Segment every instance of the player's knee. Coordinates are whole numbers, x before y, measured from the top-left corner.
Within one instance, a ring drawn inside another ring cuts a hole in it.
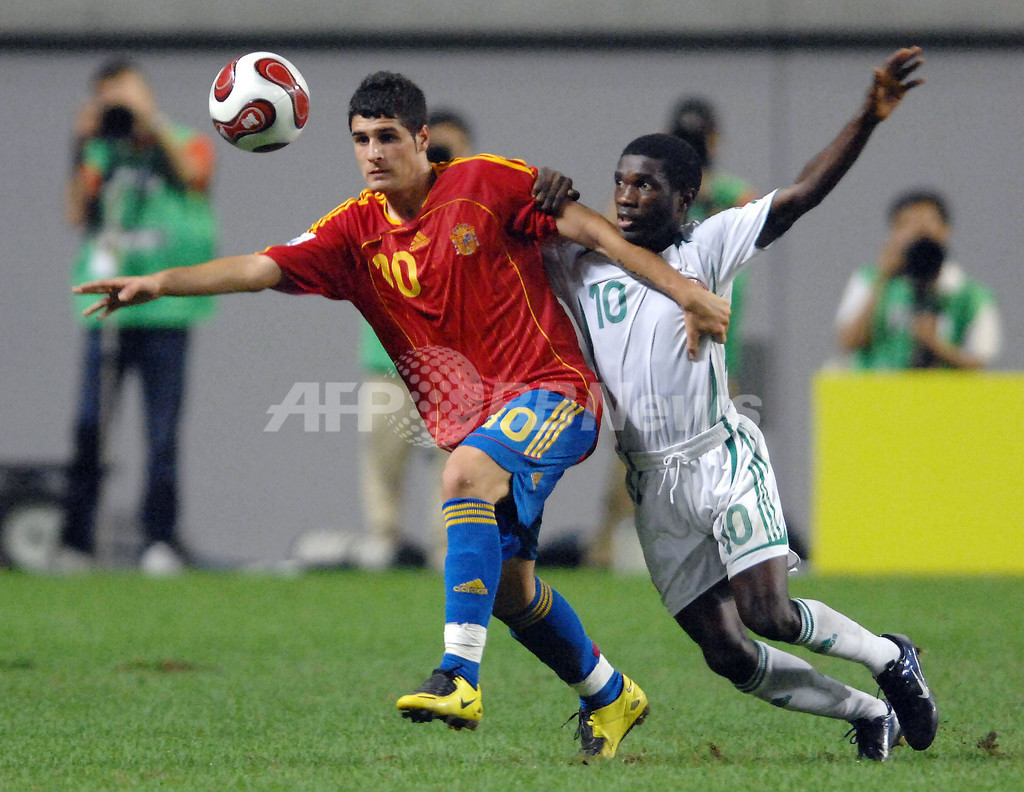
[[[748,628],[759,636],[768,640],[792,643],[798,636],[800,631],[799,617],[789,600],[778,601],[774,599],[762,598],[738,605],[742,621]]]
[[[482,453],[475,454],[452,455],[445,467],[442,476],[442,496],[444,500],[463,498],[475,498],[495,503],[509,493],[508,474]]]
[[[721,636],[701,647],[705,661],[710,670],[736,684],[741,684],[750,678],[757,666],[758,656],[756,646],[749,638],[729,635]]]

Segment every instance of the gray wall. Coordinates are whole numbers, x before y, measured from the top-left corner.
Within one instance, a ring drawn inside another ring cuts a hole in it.
[[[421,83],[432,103],[457,105],[475,121],[479,148],[556,167],[574,176],[590,206],[605,207],[617,153],[631,137],[661,127],[668,104],[679,94],[700,91],[717,101],[724,124],[722,167],[746,177],[764,191],[793,179],[806,159],[827,143],[860,103],[872,71],[889,49],[712,52],[404,51],[348,50],[281,51],[299,65],[312,88],[311,124],[292,147],[267,156],[241,153],[218,141],[219,170],[215,185],[225,253],[248,252],[293,236],[362,186],[348,146],[344,104],[363,74],[381,67],[404,71]],[[928,84],[913,93],[892,120],[880,127],[862,159],[833,195],[760,259],[754,275],[746,335],[767,348],[771,370],[762,392],[766,430],[791,521],[806,531],[809,511],[810,378],[834,354],[831,326],[836,301],[851,269],[874,255],[884,230],[884,205],[894,193],[910,185],[933,184],[949,193],[955,214],[954,253],[974,274],[996,287],[1003,307],[1007,342],[1001,366],[1024,369],[1023,320],[1017,308],[1024,284],[1018,260],[1024,233],[1015,211],[1020,195],[1024,55],[1018,51],[941,50],[926,53]],[[360,530],[355,421],[345,422],[340,433],[306,433],[294,418],[278,433],[264,433],[268,407],[281,401],[296,381],[356,380],[355,310],[317,298],[265,294],[221,297],[218,316],[196,333],[184,449],[184,532],[205,553],[254,559],[280,559],[297,533],[314,528]],[[77,380],[78,334],[69,310],[67,269],[78,239],[61,221],[60,195],[67,167],[68,126],[102,53],[0,52],[0,136],[3,141],[0,288],[6,337],[0,348],[0,459],[66,459]],[[167,112],[206,130],[208,84],[236,50],[209,51],[139,53]],[[596,519],[609,452],[607,445],[562,482],[547,511],[547,536]],[[117,467],[108,502],[115,514],[134,508],[140,445],[136,399],[129,398],[112,448]]]
[[[76,36],[92,32],[171,33],[198,31],[268,31],[278,34],[293,32],[390,33],[437,32],[453,36],[481,33],[509,33],[574,34],[611,31],[671,31],[747,33],[902,30],[921,31],[949,30],[1001,30],[1024,27],[1024,10],[1018,0],[974,0],[971,4],[946,0],[860,0],[856,3],[815,0],[644,0],[628,3],[617,0],[518,0],[499,4],[474,0],[380,0],[372,3],[353,0],[325,3],[320,0],[290,0],[285,14],[279,4],[224,0],[162,0],[159,4],[129,0],[9,0],[4,11],[4,31],[36,33],[68,32]]]

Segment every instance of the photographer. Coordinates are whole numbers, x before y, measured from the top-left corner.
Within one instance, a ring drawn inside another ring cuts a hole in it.
[[[207,194],[213,171],[213,145],[209,138],[167,120],[159,111],[150,85],[132,61],[121,58],[106,62],[94,76],[90,94],[78,114],[73,132],[72,167],[65,193],[67,219],[71,225],[82,228],[85,236],[72,269],[73,284],[115,275],[150,273],[166,267],[193,265],[215,254],[216,222]],[[101,329],[97,320],[80,315],[87,298],[76,298],[75,315],[84,325],[83,369],[74,433],[74,455],[69,471],[64,547],[54,560],[54,567],[65,570],[90,566],[95,550],[95,521],[101,486],[103,438],[124,374],[132,370],[139,376],[144,403],[148,449],[145,490],[140,519],[145,543],[140,561],[145,571],[162,572],[176,571],[185,561],[177,534],[177,436],[184,391],[189,326],[212,312],[211,297],[169,301],[120,318],[118,324]]]
[[[998,354],[1001,341],[1000,322],[997,306],[989,289],[968,277],[960,266],[947,258],[950,233],[949,212],[944,198],[935,191],[916,190],[896,197],[889,210],[889,232],[875,265],[863,267],[850,277],[836,316],[837,340],[842,351],[850,353],[854,369],[895,369],[939,367],[977,370],[990,365]]]

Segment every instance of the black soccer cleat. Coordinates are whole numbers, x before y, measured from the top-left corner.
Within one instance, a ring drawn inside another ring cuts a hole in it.
[[[915,750],[926,750],[932,743],[937,732],[938,714],[934,698],[923,675],[917,649],[908,637],[898,634],[886,634],[882,636],[896,643],[901,649],[900,657],[888,665],[876,678],[879,687],[897,715],[907,743]]]
[[[450,671],[435,669],[431,676],[413,693],[401,697],[397,702],[397,708],[402,712],[402,716],[417,724],[437,719],[441,720],[452,729],[459,730],[464,729],[475,730],[479,724],[483,713],[479,687],[474,687],[464,678]]]
[[[887,714],[878,717],[857,719],[851,723],[852,728],[847,734],[851,744],[856,744],[858,748],[858,759],[863,759],[880,762],[886,761],[890,754],[892,748],[899,742],[902,732],[899,720],[892,707],[888,705]]]
[[[565,724],[577,717],[578,721],[574,737],[582,742],[578,755],[579,760],[586,764],[598,758],[609,759],[615,756],[619,744],[633,728],[643,723],[650,710],[646,695],[640,687],[628,677],[623,674],[623,690],[612,703],[598,709],[582,707]]]

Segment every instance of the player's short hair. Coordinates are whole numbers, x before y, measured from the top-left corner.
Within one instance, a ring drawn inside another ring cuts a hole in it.
[[[676,136],[663,133],[656,133],[642,136],[635,139],[626,146],[620,156],[639,155],[660,161],[672,189],[680,192],[687,189],[699,190],[702,178],[702,171],[700,158],[693,146]]]
[[[357,115],[370,119],[379,118],[395,118],[414,135],[427,123],[428,116],[425,95],[417,85],[402,74],[385,71],[379,71],[369,75],[363,80],[350,99],[348,117],[350,128],[353,117]]]
[[[92,83],[95,86],[107,80],[115,78],[127,73],[133,73],[143,76],[142,72],[135,62],[130,58],[123,56],[117,56],[104,61],[93,74]]]
[[[697,152],[704,167],[710,166],[710,155],[707,138],[716,131],[718,126],[717,117],[713,106],[709,101],[701,97],[684,97],[677,101],[671,112],[668,126],[669,132],[691,144]]]
[[[907,207],[922,204],[927,204],[934,207],[942,220],[947,226],[951,224],[951,216],[947,202],[944,196],[936,190],[929,188],[916,188],[900,194],[890,202],[887,218],[891,223],[897,214]]]
[[[473,139],[473,134],[471,126],[462,114],[452,109],[446,108],[439,108],[429,113],[428,120],[428,126],[432,127],[436,125],[448,125],[456,128],[463,132],[468,139]]]

